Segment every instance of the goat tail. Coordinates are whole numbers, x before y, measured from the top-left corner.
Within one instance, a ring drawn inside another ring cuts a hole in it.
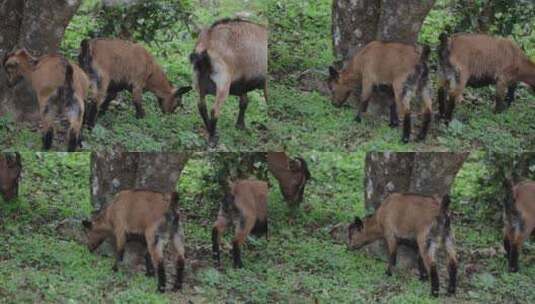
[[[312,176],[311,175],[307,162],[301,157],[297,157],[296,159],[300,162],[302,170],[305,175],[306,180],[310,180]]]
[[[208,52],[205,50],[199,52],[197,51],[192,52],[189,57],[190,61],[194,67],[196,71],[203,73],[207,72],[211,72],[212,68],[211,61]]]
[[[449,195],[450,194],[445,194],[442,199],[440,211],[441,215],[444,215],[448,213],[449,211],[449,207],[451,203],[451,199]]]
[[[420,56],[420,62],[426,62],[428,61],[431,50],[430,46],[428,45],[423,45],[422,48]]]
[[[78,60],[79,64],[82,68],[83,69],[87,71],[91,63],[90,62],[90,57],[91,59],[90,52],[90,46],[89,39],[85,39],[81,42],[80,47],[80,53],[78,57]]]

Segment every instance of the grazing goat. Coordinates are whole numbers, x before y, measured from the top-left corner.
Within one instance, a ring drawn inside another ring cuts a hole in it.
[[[229,184],[230,192],[226,193],[221,203],[216,222],[213,224],[212,236],[213,258],[219,268],[220,264],[220,252],[219,245],[221,241],[221,237],[229,222],[233,222],[235,227],[235,236],[232,242],[232,247],[233,263],[235,268],[241,268],[243,265],[241,258],[240,248],[245,242],[247,236],[251,233],[257,235],[267,234],[268,227],[267,218],[267,204],[268,186],[266,182],[254,180],[240,180]]]
[[[194,85],[199,94],[198,108],[209,135],[209,144],[213,146],[217,145],[216,127],[222,106],[229,95],[240,96],[239,112],[236,127],[240,129],[245,129],[244,115],[249,101],[247,95],[249,91],[263,88],[267,104],[267,80],[268,30],[263,26],[241,19],[224,19],[214,23],[210,28],[202,30],[193,52],[190,56],[190,60],[193,66],[194,78]],[[211,118],[208,114],[205,98],[207,94],[215,95],[215,102],[211,111]]]
[[[311,175],[308,169],[307,163],[304,159],[299,157],[294,159],[290,159],[285,152],[267,152],[267,158],[268,168],[278,181],[284,198],[292,207],[297,206],[303,201],[303,195],[307,181],[311,179]]]
[[[14,199],[18,194],[18,189],[19,181],[22,169],[21,162],[20,153],[0,153],[0,195],[7,201]]]
[[[435,258],[436,252],[443,244],[447,252],[448,260],[449,283],[448,294],[454,294],[456,289],[457,261],[453,232],[450,225],[450,216],[448,210],[450,199],[448,195],[444,196],[441,202],[434,197],[405,193],[391,193],[377,210],[374,215],[366,217],[361,221],[357,216],[348,229],[349,247],[354,248],[359,248],[376,240],[385,239],[388,248],[389,260],[386,274],[390,276],[396,263],[397,248],[400,241],[404,241],[410,244],[415,242],[419,251],[418,260],[421,280],[426,279],[429,274],[431,278],[431,292],[433,296],[438,296],[439,288],[439,280]]]
[[[466,86],[479,87],[496,84],[496,101],[495,112],[502,112],[506,109],[505,99],[508,107],[513,103],[517,82],[523,82],[535,89],[535,65],[512,40],[480,34],[458,34],[448,37],[444,32],[440,35],[439,58],[439,69],[441,77],[438,95],[440,117],[445,119],[447,124],[451,121],[455,105],[462,100],[462,95]]]
[[[413,96],[423,99],[423,106],[424,116],[423,125],[417,140],[424,140],[427,134],[432,117],[432,102],[428,78],[427,60],[430,52],[429,46],[424,46],[420,49],[414,46],[400,43],[372,41],[345,63],[345,67],[340,71],[331,66],[329,72],[328,86],[332,94],[332,103],[336,106],[341,106],[347,99],[356,87],[361,87],[360,108],[356,117],[356,122],[361,122],[363,114],[367,111],[368,106],[374,87],[385,85],[392,86],[394,93],[395,101],[390,110],[390,127],[398,127],[399,119],[403,119],[403,131],[402,140],[405,144],[409,141],[411,130],[411,119],[410,102]]]
[[[161,67],[154,58],[142,45],[119,39],[109,39],[99,38],[90,40],[83,40],[81,44],[81,50],[78,58],[80,66],[84,69],[97,89],[95,105],[88,114],[88,123],[90,127],[94,126],[97,114],[101,115],[105,113],[111,101],[115,99],[118,93],[124,90],[129,90],[132,94],[137,118],[143,118],[145,114],[142,105],[143,91],[147,90],[155,94],[158,100],[159,106],[163,113],[173,113],[178,106],[182,105],[182,95],[193,89],[189,86],[177,88],[170,83]]]
[[[68,139],[68,151],[75,151],[80,144],[86,97],[88,96],[90,84],[86,74],[76,65],[69,62],[62,55],[46,55],[38,59],[32,57],[26,49],[21,49],[6,55],[3,61],[7,74],[8,86],[13,87],[22,79],[26,79],[31,85],[37,96],[41,116],[43,149],[47,150],[51,149],[54,133],[54,122],[57,117],[64,115],[69,122]]]
[[[528,239],[535,229],[535,182],[531,181],[525,181],[515,185],[510,181],[506,179],[505,183],[506,193],[506,198],[504,204],[504,220],[505,224],[503,232],[504,238],[504,248],[506,252],[506,256],[510,272],[516,272],[519,270],[518,261],[520,252],[524,241]]]
[[[106,208],[95,215],[89,220],[82,221],[87,230],[88,246],[91,251],[96,250],[104,240],[110,237],[114,237],[116,246],[116,261],[112,270],[117,271],[118,265],[123,259],[127,238],[131,236],[143,236],[146,243],[148,252],[145,258],[148,275],[152,275],[156,267],[158,275],[158,291],[165,292],[166,278],[164,263],[164,250],[167,242],[171,241],[177,255],[176,262],[176,277],[174,291],[182,287],[185,262],[184,237],[178,210],[178,194],[174,192],[170,193],[163,193],[144,190],[126,190],[120,192]]]

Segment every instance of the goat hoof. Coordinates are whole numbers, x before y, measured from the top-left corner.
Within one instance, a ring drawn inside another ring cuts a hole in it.
[[[165,286],[158,286],[157,290],[159,291],[157,292],[164,293],[165,291]]]
[[[389,127],[391,128],[395,128],[399,127],[399,122],[390,122]]]
[[[409,137],[403,137],[401,141],[403,144],[407,144],[409,141]]]
[[[208,146],[211,148],[216,148],[218,143],[218,136],[216,135],[212,135],[214,136],[210,136],[208,142]]]
[[[433,297],[438,297],[439,295],[439,291],[437,290],[433,290],[432,289],[431,294]]]
[[[450,296],[454,296],[455,294],[455,289],[453,288],[448,288],[447,295]]]
[[[118,267],[119,266],[115,265],[112,267],[112,271],[117,272],[118,271]]]
[[[181,284],[179,285],[175,285],[173,288],[173,292],[176,292],[182,289],[182,285]]]
[[[509,267],[509,272],[514,273],[518,272],[518,268],[516,267]]]
[[[236,264],[234,264],[234,268],[238,269],[243,268],[243,264],[240,260],[240,262]]]
[[[385,273],[386,276],[392,276],[392,272],[390,270],[386,270]]]
[[[244,123],[240,123],[242,124],[237,124],[235,125],[236,129],[244,131],[246,130],[246,127]]]
[[[421,141],[425,141],[426,135],[422,134],[419,134],[417,138],[417,140],[421,142]]]
[[[356,116],[355,119],[355,120],[357,123],[361,123],[362,122],[362,118],[360,116]]]

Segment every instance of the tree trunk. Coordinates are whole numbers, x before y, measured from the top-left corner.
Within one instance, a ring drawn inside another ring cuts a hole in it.
[[[425,18],[434,4],[435,0],[407,0],[403,1],[389,0],[334,0],[332,8],[332,29],[333,49],[335,57],[343,61],[347,60],[364,46],[374,40],[392,41],[413,44],[417,42],[419,32]],[[393,101],[393,93],[388,90],[377,90],[373,95],[369,110],[373,115],[387,114],[390,105]],[[359,100],[352,95],[352,99]]]
[[[67,26],[81,4],[81,0],[57,0],[53,1],[43,0],[0,0],[0,59],[13,49],[25,47],[32,55],[37,56],[57,52]],[[12,89],[7,88],[4,68],[0,72],[0,116],[10,113],[15,120],[36,122],[39,116],[35,95],[25,82]]]
[[[412,153],[369,152],[366,157],[365,170],[366,174],[365,183],[365,205],[367,209],[377,209],[387,196],[393,192],[411,192],[432,195],[437,195],[441,196],[448,193],[456,175],[462,166],[469,153]]]
[[[184,153],[130,153],[126,152],[120,153],[103,153],[97,152],[92,154],[91,163],[92,175],[91,186],[92,204],[97,210],[105,206],[114,196],[117,192],[127,189],[144,189],[165,192],[175,191],[178,179],[187,162],[188,156]]]

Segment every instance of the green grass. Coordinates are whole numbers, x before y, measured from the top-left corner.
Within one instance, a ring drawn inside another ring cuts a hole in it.
[[[533,288],[535,282],[534,247],[532,242],[527,243],[520,258],[521,272],[514,274],[507,274],[505,261],[499,249],[495,256],[484,255],[491,248],[498,250],[501,245],[501,221],[475,220],[477,211],[467,204],[480,205],[472,199],[479,189],[476,180],[487,172],[480,153],[472,154],[456,179],[453,190],[454,225],[460,259],[458,295],[454,298],[444,297],[445,269],[441,270],[442,294],[438,300],[430,297],[428,284],[417,280],[416,270],[399,268],[391,278],[384,275],[386,262],[361,251],[351,251],[331,239],[329,231],[337,223],[350,221],[355,214],[363,215],[363,185],[364,153],[334,153],[308,152],[303,155],[309,163],[313,179],[305,190],[305,202],[301,206],[295,222],[288,223],[288,209],[273,178],[269,198],[270,238],[250,238],[243,251],[244,269],[233,270],[228,244],[222,254],[223,270],[213,269],[211,259],[210,227],[217,213],[217,204],[205,195],[209,186],[207,177],[213,170],[208,157],[198,154],[189,161],[177,186],[182,198],[181,205],[185,227],[187,263],[184,289],[178,293],[157,294],[155,279],[145,277],[144,273],[133,273],[123,267],[115,274],[111,269],[113,258],[90,253],[85,246],[62,236],[55,229],[58,222],[68,217],[81,218],[89,216],[90,210],[89,153],[67,154],[52,153],[42,154],[24,153],[22,157],[24,166],[20,197],[14,202],[0,204],[2,219],[0,230],[3,240],[0,244],[0,302],[11,303],[33,302],[56,303],[76,302],[87,303],[102,302],[127,303],[182,303],[190,300],[194,303],[312,303],[370,303],[532,303],[535,299]],[[225,240],[230,241],[232,232],[227,232]]]

